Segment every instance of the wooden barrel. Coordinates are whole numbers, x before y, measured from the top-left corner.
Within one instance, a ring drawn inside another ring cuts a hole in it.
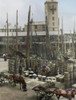
[[[35,74],[33,74],[33,78],[36,79],[37,77],[37,75]]]
[[[41,81],[42,77],[42,75],[38,75],[38,80]]]
[[[46,81],[46,76],[42,76],[42,80],[41,78],[42,81]]]

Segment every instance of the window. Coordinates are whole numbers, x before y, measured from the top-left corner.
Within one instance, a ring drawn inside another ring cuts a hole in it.
[[[54,26],[55,24],[53,21],[52,25]]]
[[[43,31],[45,31],[45,25],[41,26],[43,27]]]
[[[52,8],[54,8],[54,5],[52,5]]]
[[[56,9],[53,4],[51,9],[50,9],[52,13],[53,15],[54,13],[54,12]]]
[[[53,30],[54,31],[55,31],[54,27]]]
[[[35,25],[35,29],[37,29],[37,25]]]
[[[52,17],[52,21],[53,20],[56,18]]]

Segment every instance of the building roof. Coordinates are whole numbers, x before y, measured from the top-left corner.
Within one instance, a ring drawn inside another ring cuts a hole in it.
[[[58,2],[55,0],[47,0],[47,2]]]
[[[9,23],[8,25],[8,29],[16,29],[16,25],[14,25],[14,26]],[[0,27],[0,31],[2,29],[6,29],[6,25],[2,26],[4,27]],[[21,26],[18,26],[18,29],[21,29]]]
[[[46,35],[46,31],[42,31],[40,32],[34,32],[33,31],[32,36],[45,36]],[[18,36],[27,36],[27,32],[18,32]],[[16,36],[16,32],[9,32],[8,36],[11,37],[11,36],[15,37]],[[55,32],[51,31],[50,30],[49,35],[58,35],[58,32],[56,30]],[[0,37],[4,37],[7,36],[7,33],[3,32],[0,32]],[[31,33],[30,32],[30,34],[31,34]]]
[[[38,22],[34,21],[36,22],[32,22],[32,25],[45,25],[45,21],[36,21]],[[24,25],[27,26],[27,24]]]

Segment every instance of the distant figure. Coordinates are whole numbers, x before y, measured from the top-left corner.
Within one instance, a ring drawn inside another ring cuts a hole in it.
[[[38,68],[35,64],[34,69],[34,73],[38,75]]]
[[[50,76],[50,74],[51,72],[49,67],[47,66],[45,65],[47,64],[44,64],[42,70],[42,71],[46,76],[46,77]]]
[[[19,68],[19,74],[22,75],[22,67],[20,63]]]
[[[7,56],[8,55],[4,54],[3,53],[4,61],[7,61]]]

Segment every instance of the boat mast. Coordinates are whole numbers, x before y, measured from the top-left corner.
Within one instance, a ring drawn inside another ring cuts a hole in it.
[[[16,52],[18,49],[18,9],[16,12]]]
[[[46,45],[48,45],[50,41],[49,37],[49,33],[48,28],[47,16],[46,17],[46,23],[45,21],[46,25]]]
[[[26,64],[27,68],[25,69],[28,69],[29,63],[29,59],[30,47],[30,35],[29,37],[30,29],[30,16],[31,10],[31,6],[29,6],[28,18],[27,31],[27,32],[26,45],[26,55],[27,59],[26,60]]]
[[[62,19],[62,28],[61,32],[62,42],[62,55],[64,55],[64,39],[63,28],[63,16]]]
[[[8,35],[9,37],[8,28],[8,12],[7,14],[7,18],[6,22],[7,30],[6,28],[7,34],[7,52],[9,55],[9,42]]]
[[[46,49],[45,47],[46,51],[46,56],[45,54],[46,58],[46,59],[50,57],[49,53],[50,47],[50,40],[48,27],[47,15],[45,18],[46,30]]]
[[[16,12],[16,51],[17,53],[18,47],[18,9]],[[17,54],[16,54],[15,62],[14,71],[15,75],[17,72],[18,65]]]
[[[30,37],[30,44],[31,54],[32,52],[32,41],[33,29],[32,31],[33,27],[32,29],[33,18],[31,18],[30,27],[31,34]]]
[[[73,39],[73,47],[74,45],[73,49],[74,47],[74,51],[75,55],[74,53],[75,56],[74,56],[76,59],[76,48],[75,37],[75,17],[74,19],[74,28]]]
[[[58,57],[59,55],[59,54],[60,49],[59,51],[60,47],[59,41],[60,43],[59,34],[59,18],[58,20]]]
[[[29,39],[30,28],[30,16],[31,6],[29,7],[28,18],[28,22],[27,29],[27,33],[26,46],[26,57],[29,58],[29,51],[30,47],[29,49],[30,45],[29,47],[30,43],[30,37]]]

